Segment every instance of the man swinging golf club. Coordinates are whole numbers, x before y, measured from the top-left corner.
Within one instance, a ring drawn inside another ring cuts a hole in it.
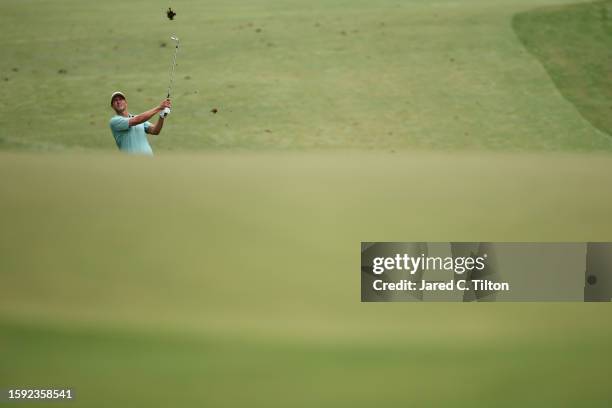
[[[162,128],[164,123],[164,119],[168,114],[171,107],[171,103],[170,99],[165,99],[157,106],[138,115],[131,115],[128,111],[128,104],[125,96],[122,92],[116,91],[111,96],[111,106],[117,114],[110,119],[110,127],[118,147],[122,151],[133,154],[153,155],[152,149],[145,134],[156,135],[160,134]],[[159,112],[160,117],[154,125],[148,121]]]
[[[167,93],[167,97],[157,106],[136,116],[132,115],[128,112],[127,101],[125,96],[121,91],[114,92],[111,96],[111,106],[117,114],[110,119],[110,126],[117,145],[120,150],[129,153],[136,154],[153,155],[151,147],[145,134],[157,135],[160,133],[164,123],[164,119],[171,113],[171,106],[170,95],[174,79],[177,52],[179,48],[179,39],[174,35],[170,37],[175,43],[175,47],[170,76],[170,80]],[[160,117],[154,126],[149,121],[152,117],[159,113]]]

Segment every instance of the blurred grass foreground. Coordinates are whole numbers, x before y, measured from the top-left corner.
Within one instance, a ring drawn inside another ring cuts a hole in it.
[[[115,154],[45,155],[2,153],[0,157],[0,270],[0,382],[9,386],[73,386],[77,400],[65,406],[291,406],[366,407],[383,400],[387,406],[423,405],[476,406],[606,406],[612,399],[609,384],[611,330],[607,304],[360,304],[359,299],[359,240],[476,240],[609,240],[610,158],[580,155],[468,154],[432,153],[406,154],[269,153],[174,155],[148,160]]]

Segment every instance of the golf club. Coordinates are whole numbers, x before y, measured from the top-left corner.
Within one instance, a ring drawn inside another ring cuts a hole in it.
[[[167,98],[169,99],[174,80],[175,74],[176,60],[177,54],[179,47],[179,38],[175,35],[171,35],[171,40],[175,41],[175,49],[171,71],[170,76],[170,80],[167,93]],[[170,108],[165,108],[160,115],[163,119],[171,112]]]

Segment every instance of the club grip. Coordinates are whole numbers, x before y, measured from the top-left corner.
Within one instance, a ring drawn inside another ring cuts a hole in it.
[[[170,113],[171,112],[170,108],[165,107],[160,113],[160,117],[163,118],[167,117]]]

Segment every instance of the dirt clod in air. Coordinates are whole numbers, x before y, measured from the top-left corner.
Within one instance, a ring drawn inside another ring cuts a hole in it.
[[[170,8],[169,7],[166,13],[167,17],[169,20],[173,20],[176,15],[176,13]]]

